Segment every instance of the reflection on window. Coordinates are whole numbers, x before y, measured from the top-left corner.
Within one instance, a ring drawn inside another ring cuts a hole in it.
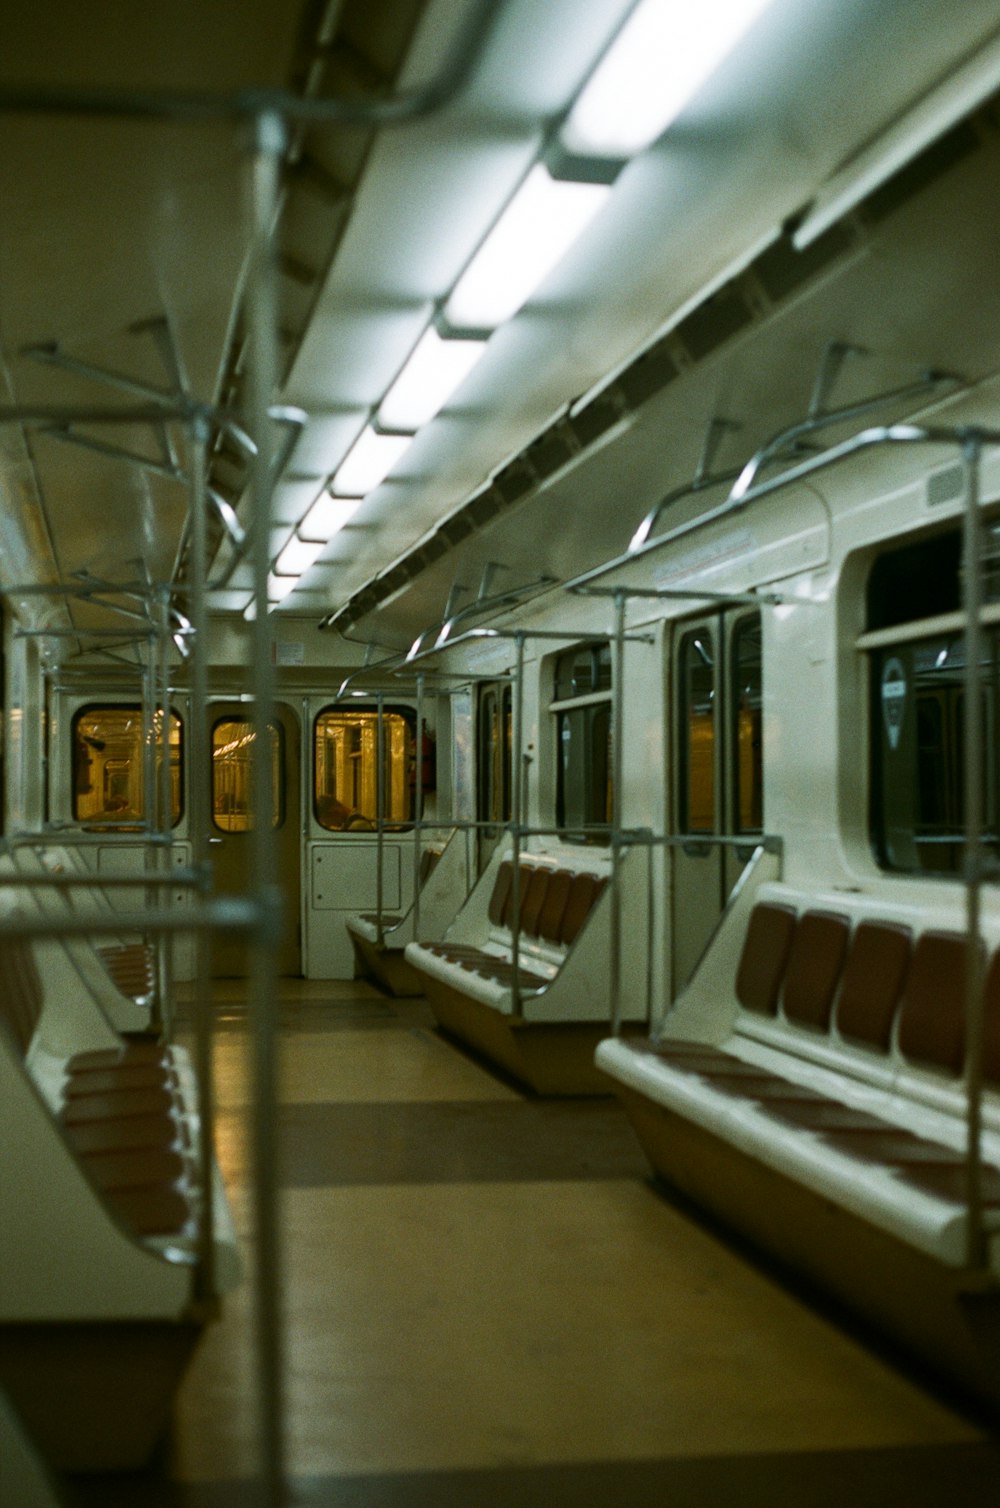
[[[964,641],[959,634],[923,638],[876,651],[871,656],[872,709],[872,837],[882,866],[905,872],[959,873],[962,863],[965,810],[963,767],[964,749]],[[987,846],[1000,853],[1000,629],[985,630],[980,682],[983,688],[983,791],[984,833]]]
[[[502,823],[510,820],[512,797],[511,775],[512,725],[511,687],[506,685],[485,687],[480,690],[478,728],[478,817],[480,821]]]
[[[713,635],[706,627],[685,634],[681,641],[679,653],[680,711],[679,731],[680,747],[679,825],[682,832],[713,832],[715,827],[715,672]]]
[[[761,628],[759,617],[742,619],[734,630],[732,643],[733,709],[731,736],[735,744],[732,755],[736,786],[734,809],[734,833],[758,833],[763,831],[762,734],[762,683]]]
[[[559,655],[555,663],[554,689],[557,757],[556,780],[556,822],[565,835],[580,841],[608,843],[613,809],[613,770],[611,710],[611,649],[608,640],[589,645],[583,645]]]
[[[253,828],[251,771],[255,730],[251,721],[237,718],[223,718],[212,728],[212,817],[216,827],[228,833],[245,832]],[[269,729],[271,748],[271,767],[272,827],[278,827],[282,819],[282,778],[283,748],[280,728],[271,725]]]
[[[72,722],[73,814],[76,821],[117,824],[144,822],[146,769],[142,709],[138,706],[88,706],[77,713]],[[169,749],[171,806],[170,823],[175,826],[181,815],[182,730],[179,718],[171,712],[169,723]],[[151,727],[154,746],[154,821],[160,826],[160,773],[162,761],[159,714]]]
[[[602,691],[608,691],[611,687],[611,650],[609,640],[594,644],[582,646],[560,655],[556,662],[554,697],[557,702]]]
[[[314,743],[314,795],[316,819],[322,827],[332,831],[372,831],[377,826],[379,811],[378,749],[378,711],[353,709],[323,711],[316,720]],[[381,783],[384,820],[395,825],[411,820],[415,763],[412,719],[401,711],[383,711],[384,758]]]
[[[613,799],[611,734],[611,707],[607,702],[560,712],[556,715],[559,756],[557,795],[557,825],[571,837],[578,836],[585,841],[605,843],[609,841]]]

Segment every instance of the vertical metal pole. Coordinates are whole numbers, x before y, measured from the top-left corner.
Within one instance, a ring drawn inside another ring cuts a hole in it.
[[[143,687],[142,700],[143,778],[143,823],[147,838],[155,831],[156,777],[154,735],[154,718],[155,696],[153,661],[154,651],[152,637],[146,641],[146,654],[142,680]]]
[[[376,865],[376,944],[380,949],[384,940],[383,909],[384,897],[384,854],[385,798],[384,766],[385,760],[384,693],[377,692],[376,763],[376,824],[377,832]]]
[[[165,588],[160,593],[158,726],[159,768],[159,816],[155,867],[169,874],[172,864],[172,803],[169,736],[170,702],[170,665],[169,590]],[[162,931],[156,938],[156,950],[158,989],[168,1025],[172,1029],[173,1007],[173,939]],[[170,887],[164,887],[153,903],[166,911],[171,908]]]
[[[209,429],[205,416],[198,415],[192,423],[190,439],[191,509],[191,555],[189,615],[194,630],[191,657],[191,698],[188,737],[189,818],[192,865],[199,877],[194,904],[203,904],[212,888],[209,869],[210,763],[207,733],[207,706],[208,684],[205,589],[207,573],[206,482]],[[214,1179],[214,1130],[215,1108],[213,1049],[211,1025],[210,933],[198,928],[195,935],[194,1001],[195,1049],[200,1130],[199,1159],[200,1180],[205,1196],[200,1232],[200,1260],[197,1278],[199,1299],[210,1302],[215,1296],[215,1235],[214,1204],[211,1195]]]
[[[967,437],[963,444],[966,489],[963,534],[965,632],[964,717],[964,764],[965,820],[964,862],[966,890],[967,952],[965,978],[967,1136],[966,1159],[967,1236],[966,1260],[971,1269],[983,1268],[987,1260],[981,1176],[981,1140],[984,1034],[984,975],[980,931],[982,871],[983,790],[983,722],[980,665],[983,648],[981,624],[982,589],[981,570],[981,528],[979,516],[979,470],[981,445],[977,436]]]
[[[656,866],[655,859],[656,850],[653,841],[653,831],[649,830],[648,835],[646,891],[647,895],[646,956],[646,1021],[649,1032],[653,1031],[654,993],[653,965],[655,942],[655,928],[656,906],[654,892],[654,886]]]
[[[273,440],[270,406],[277,387],[277,284],[273,240],[278,207],[279,171],[286,140],[285,124],[277,113],[265,110],[255,117],[251,164],[251,245],[246,296],[250,428],[257,447],[251,470],[252,569],[256,610],[252,633],[254,717],[252,784],[254,814],[252,856],[261,924],[251,943],[251,1015],[254,1025],[253,1136],[255,1180],[256,1295],[260,1431],[265,1502],[276,1507],[285,1501],[285,1445],[281,1306],[281,1257],[278,1194],[276,951],[280,935],[281,899],[270,878],[276,873],[276,846],[272,820],[274,800],[271,742],[274,707],[271,631],[267,609]]]
[[[144,866],[153,867],[151,840],[156,830],[156,767],[154,734],[155,716],[154,640],[150,637],[146,642],[142,681],[143,808],[144,839],[142,852]],[[158,977],[151,1018],[154,1025],[170,1034],[173,1026],[169,1018],[170,1004],[165,1001],[160,987],[162,980]],[[145,905],[152,910],[157,904],[157,897],[147,889],[144,894]]]
[[[619,587],[614,593],[614,655],[612,697],[612,802],[610,951],[610,1007],[612,1035],[620,1036],[622,1024],[622,992],[621,969],[622,947],[621,839],[623,806],[623,771],[624,643],[627,593]]]
[[[512,1014],[520,1015],[520,966],[521,882],[520,866],[522,827],[524,820],[524,786],[522,758],[523,736],[523,696],[525,633],[518,631],[514,636],[516,653],[512,742],[512,774],[513,778],[512,805],[512,867],[511,914],[512,951],[511,997]]]
[[[416,741],[414,774],[415,778],[413,815],[415,819],[413,854],[413,939],[419,939],[420,916],[420,893],[423,816],[424,812],[423,793],[423,724],[425,675],[420,671],[416,678]]]

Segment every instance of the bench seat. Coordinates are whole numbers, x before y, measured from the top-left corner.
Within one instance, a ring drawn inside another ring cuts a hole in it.
[[[597,1063],[621,1085],[949,1267],[959,1269],[966,1260],[963,981],[966,941],[962,934],[930,927],[918,935],[895,919],[792,904],[780,891],[753,907],[732,989],[735,997],[728,1032],[699,1040],[691,1013],[681,1016],[692,1036],[665,1036],[644,1042],[607,1040],[598,1048]],[[985,1079],[980,1188],[994,1264],[1000,1266],[1000,949],[990,960],[985,979]]]
[[[224,1231],[232,1228],[220,1189],[200,1191],[195,1156],[199,1125],[196,1104],[196,1083],[185,1049],[149,1041],[121,1042],[116,1046],[63,1054],[48,1045],[44,1028],[45,991],[32,942],[8,936],[0,940],[0,1023],[7,1045],[56,1124],[66,1148],[113,1218],[133,1236],[157,1243],[182,1241],[194,1250],[203,1200],[211,1197]],[[228,1286],[236,1277],[235,1243],[224,1240],[233,1250],[221,1258]],[[60,1000],[60,1036],[66,1036],[67,1003]]]
[[[592,871],[571,869],[542,856],[527,854],[520,858],[518,952],[517,980],[519,996],[542,995],[558,977],[572,947],[605,888],[607,877]],[[503,858],[497,869],[484,920],[485,930],[476,941],[453,940],[447,935],[440,941],[413,942],[406,948],[406,959],[426,980],[429,994],[436,983],[508,1015],[513,1009],[514,963],[513,865],[510,858]]]

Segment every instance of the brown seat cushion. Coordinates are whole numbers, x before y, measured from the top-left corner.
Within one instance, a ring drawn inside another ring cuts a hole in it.
[[[782,992],[782,1001],[785,1017],[799,1025],[824,1032],[828,1029],[834,995],[840,978],[850,931],[847,917],[839,913],[809,910],[799,918],[789,952]]]
[[[503,926],[506,920],[513,877],[513,866],[509,860],[504,860],[498,868],[488,908],[489,921],[495,926]]]
[[[918,939],[903,989],[899,1021],[898,1045],[903,1055],[912,1062],[956,1074],[962,1070],[964,1054],[964,997],[967,939],[960,933],[928,931]]]
[[[912,937],[908,928],[889,922],[866,920],[859,923],[851,939],[835,1016],[836,1024],[842,1036],[882,1052],[889,1050],[893,1022],[910,958]]]
[[[743,1008],[765,1015],[774,1015],[796,926],[796,915],[792,908],[784,905],[761,902],[752,911],[736,978],[736,995]]]

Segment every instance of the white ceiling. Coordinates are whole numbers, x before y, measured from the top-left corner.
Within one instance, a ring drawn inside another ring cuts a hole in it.
[[[335,608],[454,510],[573,399],[591,390],[808,204],[832,173],[999,26],[993,0],[777,0],[747,40],[658,144],[627,166],[589,233],[514,320],[494,334],[484,357],[448,408],[418,436],[395,473],[374,492],[278,611],[317,619]],[[226,362],[244,252],[241,143],[225,125],[195,127],[0,113],[0,335],[7,402],[69,404],[108,401],[94,382],[39,363],[24,348],[52,340],[79,358],[167,384],[161,347],[136,321],[166,320],[196,393],[211,398]],[[546,129],[568,106],[632,0],[502,0],[486,52],[459,98],[434,119],[380,132],[369,154],[344,232],[280,396],[311,416],[273,503],[275,553],[338,465],[490,224],[540,150]],[[73,6],[42,0],[5,18],[0,83],[221,89],[284,83],[292,66],[301,18],[295,0],[248,6],[238,0],[165,0],[138,8]],[[163,581],[173,570],[187,509],[183,487],[36,430],[0,430],[0,493],[4,506],[5,581],[49,535],[56,578],[84,569],[122,581],[142,570]],[[674,398],[672,455],[654,452],[621,530],[623,548],[649,493],[692,471],[707,414],[726,394],[698,395],[696,385]],[[441,65],[465,0],[429,0],[402,78],[412,85]],[[557,550],[559,570],[581,569],[609,539],[600,532]],[[158,453],[148,430],[116,435],[116,443],[154,459]],[[214,605],[238,611],[248,598],[240,572]],[[18,534],[15,515],[32,511],[35,527]],[[429,611],[417,588],[410,615]]]

